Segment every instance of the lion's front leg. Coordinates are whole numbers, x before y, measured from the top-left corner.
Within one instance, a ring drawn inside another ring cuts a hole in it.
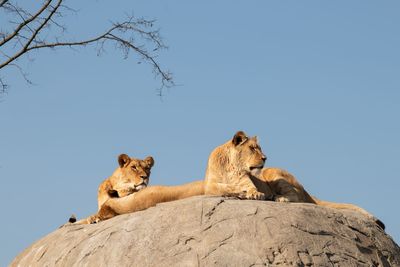
[[[105,203],[104,203],[98,212],[95,216],[96,216],[97,222],[100,221],[106,220],[114,217],[120,214],[116,212],[115,211],[110,205],[111,202],[109,201]]]
[[[117,190],[119,198],[120,197],[124,197],[129,195],[135,192],[135,188],[133,187],[129,187],[125,188]]]
[[[206,194],[223,196],[236,197],[243,199],[247,199],[264,200],[265,198],[264,193],[258,191],[257,189],[249,178],[247,180],[244,178],[237,184],[218,183],[210,182],[206,184],[205,189]]]
[[[246,199],[265,200],[266,198],[265,194],[261,192],[259,192],[249,176],[244,176],[243,178],[242,176],[239,182],[236,186],[239,189],[237,190],[245,193],[238,197],[244,196],[245,200]]]

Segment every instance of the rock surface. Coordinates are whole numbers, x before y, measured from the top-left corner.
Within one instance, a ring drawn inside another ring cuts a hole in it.
[[[161,204],[147,210],[131,214],[122,215],[96,225],[72,225],[57,230],[32,245],[15,258],[10,266],[400,266],[400,248],[388,235],[367,218],[362,215],[349,211],[341,211],[308,204],[228,199],[217,197],[199,196],[177,201]]]

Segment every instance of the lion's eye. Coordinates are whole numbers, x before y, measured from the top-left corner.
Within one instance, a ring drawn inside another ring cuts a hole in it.
[[[137,170],[137,167],[136,166],[132,166],[133,171],[134,170]]]

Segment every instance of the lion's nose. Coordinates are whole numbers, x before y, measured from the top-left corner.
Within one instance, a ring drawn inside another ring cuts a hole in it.
[[[262,159],[264,162],[267,160],[267,157],[264,155],[263,154]]]

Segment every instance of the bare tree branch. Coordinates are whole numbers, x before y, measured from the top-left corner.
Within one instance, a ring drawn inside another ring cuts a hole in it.
[[[12,16],[14,20],[19,18],[20,22],[9,20],[10,25],[16,24],[15,29],[8,33],[0,29],[0,48],[6,48],[0,51],[0,72],[3,68],[10,67],[16,67],[26,82],[31,83],[26,74],[18,64],[18,60],[24,56],[28,56],[32,50],[53,49],[61,47],[67,47],[71,48],[95,45],[99,55],[106,50],[106,44],[114,44],[116,48],[122,51],[124,58],[128,58],[131,51],[140,57],[145,62],[152,66],[155,76],[159,78],[161,82],[161,88],[174,86],[174,82],[171,73],[163,69],[156,59],[158,55],[154,52],[167,48],[163,42],[158,29],[153,30],[155,20],[138,19],[133,16],[128,16],[125,21],[112,24],[109,29],[93,37],[76,41],[65,39],[64,35],[66,31],[66,27],[57,21],[62,18],[66,11],[76,11],[64,5],[62,0],[49,0],[43,1],[37,11],[32,13],[9,0],[0,0],[0,11],[7,12]],[[0,94],[4,93],[8,86],[0,76]],[[53,31],[55,26],[58,32]],[[54,26],[52,30],[50,26]]]
[[[17,27],[13,33],[7,36],[1,41],[0,42],[0,47],[7,43],[9,41],[16,36],[17,36],[21,29],[26,26],[31,22],[35,20],[41,13],[43,13],[50,4],[52,0],[48,0],[37,13],[27,20],[25,20]],[[9,0],[3,0],[6,2]],[[0,7],[2,6],[1,4]]]
[[[2,7],[10,0],[3,0],[1,1],[0,2],[0,7]]]
[[[32,34],[31,38],[28,40],[21,50],[0,65],[0,70],[4,67],[17,59],[22,55],[30,50],[29,46],[35,39],[38,34],[42,29],[43,27],[47,25],[47,24],[51,18],[55,13],[60,5],[62,1],[63,0],[58,0],[58,2],[55,7],[54,7],[46,18]],[[47,7],[51,2],[51,0],[48,0],[45,5]],[[36,14],[39,15],[42,11],[41,11]],[[46,8],[42,7],[43,11]],[[19,34],[17,32],[15,35]],[[0,42],[0,46],[2,45]]]

